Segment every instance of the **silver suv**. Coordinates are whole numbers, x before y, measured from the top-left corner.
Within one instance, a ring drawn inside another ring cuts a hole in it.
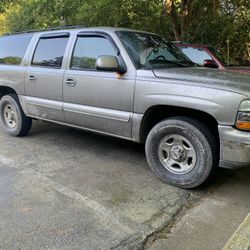
[[[68,28],[6,35],[0,38],[0,117],[3,130],[13,136],[24,136],[29,132],[33,118],[53,122],[146,144],[146,156],[151,170],[163,181],[182,188],[194,188],[205,182],[211,175],[217,166],[233,168],[250,165],[250,76],[213,70],[204,69],[191,62],[185,55],[172,44],[161,37],[152,33],[116,28]]]

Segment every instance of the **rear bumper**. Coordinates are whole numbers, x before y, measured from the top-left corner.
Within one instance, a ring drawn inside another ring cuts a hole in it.
[[[230,126],[219,126],[220,144],[220,167],[233,169],[245,166],[250,166],[250,132],[246,132],[238,130]]]

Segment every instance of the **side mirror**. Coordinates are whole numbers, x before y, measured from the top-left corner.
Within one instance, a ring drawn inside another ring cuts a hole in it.
[[[218,68],[218,66],[214,60],[206,59],[205,61],[204,59],[203,66],[203,67],[212,68]]]
[[[100,71],[116,72],[122,74],[126,73],[126,68],[120,65],[119,64],[118,58],[114,56],[100,56],[96,61],[96,69]]]

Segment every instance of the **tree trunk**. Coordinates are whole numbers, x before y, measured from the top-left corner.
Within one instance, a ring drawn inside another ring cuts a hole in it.
[[[219,7],[219,1],[217,0],[213,0],[213,16],[216,16],[216,13]]]
[[[166,9],[168,14],[169,14],[173,30],[175,36],[175,40],[180,41],[181,39],[181,33],[178,22],[178,18],[176,10],[176,7],[174,3],[174,0],[166,0],[165,3]]]
[[[185,34],[188,30],[190,26],[191,13],[191,9],[192,1],[194,0],[182,0],[181,5],[181,37],[183,38]]]

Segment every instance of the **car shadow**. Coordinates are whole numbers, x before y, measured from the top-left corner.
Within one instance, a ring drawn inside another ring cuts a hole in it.
[[[47,122],[35,121],[32,129],[29,135],[31,137],[40,137],[39,140],[44,139],[48,139],[52,135],[58,139],[52,143],[61,143],[66,144],[70,136],[70,140],[73,141],[74,147],[78,148],[78,149],[82,147],[86,149],[86,145],[94,145],[97,152],[101,151],[105,154],[109,154],[110,150],[115,150],[122,151],[123,154],[133,155],[134,157],[138,157],[146,162],[144,144],[137,143],[130,141],[122,139],[82,130],[60,125]],[[245,170],[240,169],[236,170],[225,169],[217,167],[214,173],[208,181],[199,187],[191,190],[194,190],[200,192],[205,192],[212,193],[216,188],[224,183],[230,179],[235,177],[238,173]]]

